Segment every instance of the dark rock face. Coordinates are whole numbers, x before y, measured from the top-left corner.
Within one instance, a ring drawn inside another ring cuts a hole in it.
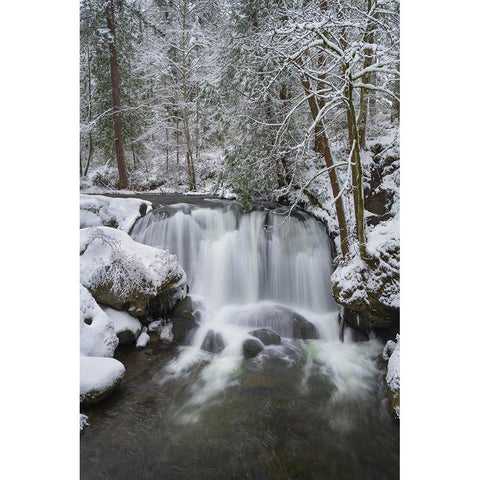
[[[198,328],[199,324],[195,315],[191,297],[187,296],[177,304],[174,308],[170,319],[172,323],[172,331],[175,342],[179,344],[186,344],[190,336],[189,333]]]
[[[318,339],[319,335],[314,325],[302,316],[290,308],[280,305],[274,304],[270,305],[266,304],[254,309],[248,308],[244,309],[240,309],[234,320],[234,323],[251,327],[259,327],[269,329],[281,337],[299,339]]]
[[[261,341],[265,346],[272,345],[279,345],[281,342],[281,337],[276,333],[270,329],[266,328],[261,328],[249,332],[249,334],[255,337]]]
[[[117,337],[119,340],[119,344],[130,343],[135,342],[137,337],[131,330],[124,330],[116,333]]]
[[[260,353],[263,349],[264,348],[262,344],[259,340],[255,339],[246,339],[243,343],[243,354],[246,359],[253,358]]]
[[[225,348],[225,344],[223,338],[221,334],[212,330],[209,330],[202,344],[201,349],[209,352],[214,354],[219,353]]]

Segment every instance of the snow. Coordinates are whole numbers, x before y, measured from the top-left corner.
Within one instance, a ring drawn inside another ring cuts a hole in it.
[[[113,323],[116,335],[117,334],[128,331],[132,333],[135,338],[139,335],[142,328],[141,322],[136,318],[123,311],[119,311],[109,307],[103,306],[102,305],[102,309]]]
[[[400,390],[400,335],[396,335],[396,346],[388,361],[388,367],[387,372],[386,381],[391,390]]]
[[[165,325],[161,327],[160,332],[160,338],[161,340],[165,340],[169,342],[172,342],[174,337],[173,336],[173,325],[169,320]]]
[[[80,284],[80,353],[82,356],[101,357],[112,357],[118,344],[118,339],[115,332],[114,325],[110,318],[105,314],[85,287]]]
[[[123,378],[125,372],[125,368],[122,363],[115,359],[103,357],[80,357],[80,401],[83,401],[86,396],[93,393],[103,393]]]
[[[123,231],[108,227],[92,227],[80,230],[80,249],[83,253],[80,258],[80,282],[87,288],[94,289],[105,283],[112,283],[111,289],[114,294],[125,298],[134,291],[155,295],[165,282],[176,279],[176,285],[186,284],[186,275],[176,258],[167,251],[144,245],[134,241]]]
[[[139,199],[131,198],[115,198],[98,195],[90,195],[80,194],[80,228],[99,226],[104,225],[115,226],[121,230],[128,232],[139,217],[142,216],[141,210],[143,205],[143,214],[148,212],[153,208],[151,202]]]
[[[162,322],[161,320],[157,320],[148,324],[148,332],[151,333],[159,330],[161,326]]]
[[[84,428],[84,427],[89,425],[88,420],[88,416],[83,414],[80,414],[80,430],[81,432]]]
[[[150,340],[150,336],[145,332],[147,331],[142,331],[142,332],[137,339],[136,346],[136,348],[143,348],[148,344]]]

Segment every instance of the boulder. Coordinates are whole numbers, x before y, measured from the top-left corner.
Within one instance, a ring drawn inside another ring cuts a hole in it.
[[[281,337],[270,329],[266,328],[261,328],[254,330],[250,331],[249,334],[258,339],[266,346],[271,345],[279,345],[281,342]]]
[[[82,405],[89,405],[98,402],[110,394],[122,380],[125,374],[125,368],[122,363],[115,359],[104,357],[82,357],[80,359],[80,401]]]
[[[388,387],[388,393],[390,410],[392,415],[395,420],[399,420],[400,416],[400,335],[396,335],[396,342],[389,341],[385,347],[383,353],[383,357],[384,359],[388,358],[387,374],[385,379]]]
[[[196,317],[193,304],[191,297],[187,296],[183,300],[179,301],[174,308],[171,317],[173,339],[179,344],[184,344],[188,342],[190,332],[198,328],[199,324]]]
[[[137,339],[136,344],[136,348],[139,349],[145,348],[148,343],[149,343],[150,339],[150,337],[147,332],[147,328],[143,327],[141,332]]]
[[[95,301],[95,300],[85,287],[80,284],[80,352],[82,356],[103,357],[112,357],[119,342],[115,332],[114,323]]]
[[[120,311],[107,307],[103,306],[102,309],[114,324],[114,328],[120,344],[135,342],[141,331],[142,326],[139,320],[125,312]]]
[[[135,317],[145,316],[148,312],[154,315],[170,311],[178,301],[186,296],[186,275],[176,258],[167,251],[144,245],[134,241],[125,232],[107,227],[93,227],[80,230],[80,278],[82,285],[86,287],[97,301],[118,310],[126,310]]]
[[[297,339],[318,339],[319,335],[314,325],[297,312],[290,308],[282,305],[266,303],[229,308],[223,313],[228,318],[225,320],[237,324],[252,327],[259,327],[269,329],[281,337]]]
[[[253,358],[259,354],[263,349],[264,348],[263,343],[258,340],[253,338],[249,338],[244,341],[242,346],[244,358],[247,359]]]
[[[148,325],[148,330],[147,328],[148,333],[151,333],[158,332],[161,327],[162,323],[162,320],[155,320],[157,321],[150,322]]]
[[[201,349],[214,354],[220,353],[225,348],[225,344],[221,333],[213,331],[214,330],[209,330],[201,346]]]

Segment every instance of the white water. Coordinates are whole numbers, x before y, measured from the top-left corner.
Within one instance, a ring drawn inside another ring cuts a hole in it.
[[[135,241],[165,249],[176,255],[186,271],[191,295],[202,312],[200,328],[196,332],[191,345],[183,348],[178,358],[169,365],[168,371],[172,377],[185,376],[194,365],[207,361],[201,372],[199,380],[192,385],[192,399],[182,420],[188,421],[198,418],[198,407],[237,380],[237,375],[243,361],[242,345],[252,328],[261,327],[274,328],[282,337],[282,345],[269,346],[251,362],[261,363],[264,358],[280,357],[287,365],[301,358],[304,364],[299,390],[307,390],[310,375],[327,375],[336,388],[335,400],[355,396],[359,398],[369,394],[378,375],[374,360],[381,348],[379,341],[353,343],[347,328],[345,344],[339,341],[338,308],[331,297],[331,254],[329,240],[322,225],[311,217],[287,217],[273,212],[259,211],[243,214],[235,204],[219,208],[202,208],[185,204],[177,204],[148,214],[137,222],[131,234]],[[294,340],[278,304],[290,307],[316,326],[320,340]],[[220,353],[212,354],[201,350],[202,345],[210,329],[221,334],[225,347]]]

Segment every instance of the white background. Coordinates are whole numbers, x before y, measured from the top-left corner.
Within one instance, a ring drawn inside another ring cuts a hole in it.
[[[78,389],[78,96],[78,5],[75,0],[31,1],[3,2],[0,14],[1,73],[0,144],[1,266],[1,391],[0,428],[3,441],[0,469],[1,478],[72,479],[78,477],[79,449]],[[479,306],[478,220],[480,123],[479,118],[479,8],[475,1],[402,1],[401,232],[402,315],[401,478],[406,480],[425,479],[475,478],[477,473],[479,419],[478,376]]]

